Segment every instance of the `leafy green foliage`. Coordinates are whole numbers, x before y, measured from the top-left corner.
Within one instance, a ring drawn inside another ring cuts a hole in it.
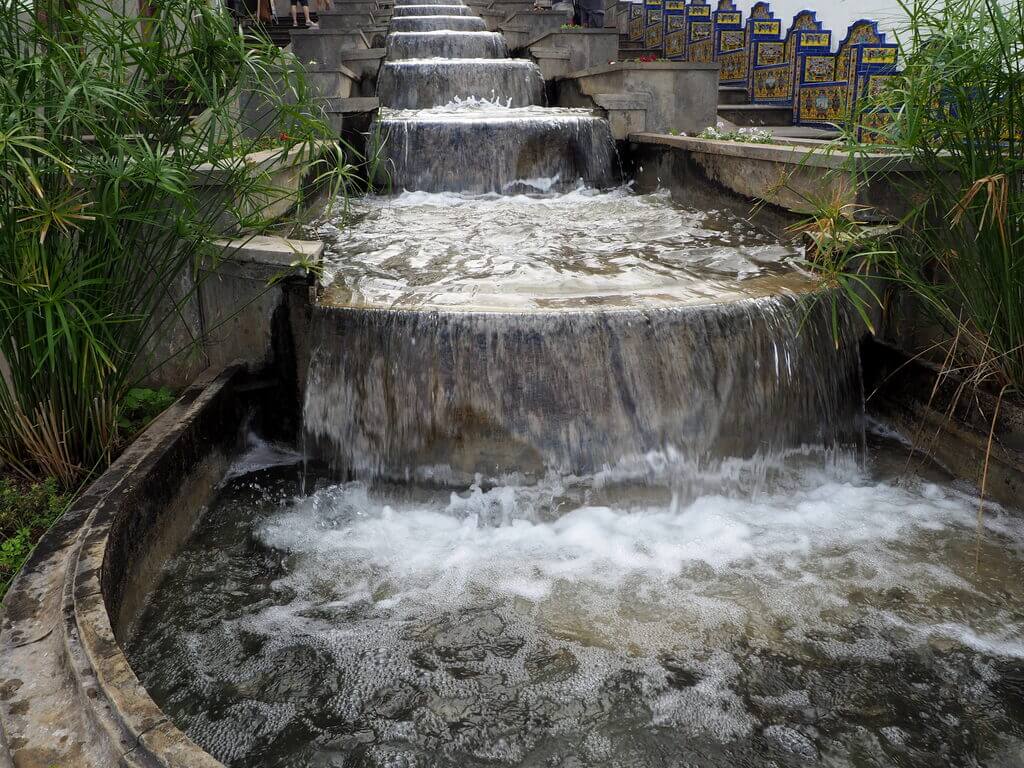
[[[950,367],[969,372],[974,380],[1002,390],[1024,388],[1024,62],[1024,0],[908,0],[902,5],[910,22],[900,36],[903,74],[871,96],[861,125],[870,135],[900,151],[893,163],[910,161],[910,174],[883,165],[878,174],[893,173],[915,204],[885,247],[866,255],[868,269],[907,291],[945,332],[949,340],[942,354]],[[852,163],[876,146],[856,144],[857,125],[848,137]]]
[[[0,464],[26,478],[54,477],[66,488],[107,463],[124,438],[123,403],[138,379],[167,359],[153,354],[178,339],[170,354],[186,353],[200,341],[183,312],[221,254],[213,244],[226,220],[255,221],[268,204],[292,192],[275,188],[264,163],[248,163],[242,155],[254,147],[272,148],[282,160],[307,162],[321,179],[343,189],[352,175],[296,60],[270,43],[244,38],[228,15],[204,0],[160,0],[145,17],[98,0],[28,2],[19,0],[0,5],[0,196]],[[226,193],[210,196],[196,180],[199,172],[215,176]]]
[[[12,579],[31,552],[36,540],[62,515],[70,502],[70,495],[61,493],[56,482],[52,479],[33,484],[18,483],[0,476],[0,599],[2,599]]]
[[[133,387],[125,395],[120,405],[118,420],[118,426],[125,435],[133,435],[142,429],[174,402],[176,396],[172,390],[166,387],[157,389]]]

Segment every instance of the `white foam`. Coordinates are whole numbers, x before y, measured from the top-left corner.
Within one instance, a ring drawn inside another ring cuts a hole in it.
[[[847,468],[845,478],[808,473],[796,484],[746,499],[707,494],[688,504],[582,505],[554,517],[552,509],[561,489],[550,487],[473,489],[441,503],[380,502],[359,483],[323,490],[268,522],[259,534],[264,543],[297,557],[292,585],[301,595],[330,583],[334,601],[374,594],[384,615],[413,615],[425,609],[466,607],[484,593],[500,599],[519,599],[560,611],[569,599],[595,626],[608,624],[614,646],[639,645],[653,653],[672,631],[666,623],[638,624],[625,616],[671,605],[673,620],[690,622],[695,637],[723,626],[786,624],[789,641],[821,628],[824,615],[851,611],[851,593],[884,593],[896,586],[935,608],[927,613],[941,616],[952,594],[972,594],[978,590],[967,561],[940,557],[945,542],[973,535],[976,509],[958,493],[926,483],[908,487],[872,483]],[[969,615],[937,622],[889,607],[867,615],[878,626],[926,627],[926,633],[951,638],[975,648],[1024,657],[1024,644],[1013,642],[1007,632],[996,638],[971,624]],[[998,513],[988,524],[986,534],[1024,538],[1020,523]],[[885,643],[875,640],[832,648],[835,653],[871,656],[885,655]]]

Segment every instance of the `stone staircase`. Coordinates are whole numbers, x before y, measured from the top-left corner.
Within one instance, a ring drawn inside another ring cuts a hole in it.
[[[793,113],[790,105],[776,105],[750,104],[746,89],[742,86],[720,86],[718,93],[718,118],[737,127],[776,127],[791,126],[793,122]]]
[[[620,61],[637,59],[643,56],[653,56],[660,59],[662,52],[658,49],[651,49],[645,48],[643,42],[638,42],[630,41],[628,35],[620,33],[618,50]]]
[[[290,16],[286,17],[279,16],[277,20],[266,22],[254,19],[247,20],[242,24],[247,34],[258,35],[268,40],[280,48],[284,48],[291,44],[291,30],[296,29],[306,29],[305,21],[300,19],[298,27],[292,27]],[[318,17],[316,13],[311,12],[311,18],[315,23]]]

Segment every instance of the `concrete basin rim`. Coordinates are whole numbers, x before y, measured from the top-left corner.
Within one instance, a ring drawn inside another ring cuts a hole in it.
[[[125,492],[156,468],[159,458],[182,438],[211,402],[230,387],[241,369],[234,366],[202,376],[182,393],[180,399],[152,423],[108,469],[96,479],[40,541],[26,565],[15,578],[0,608],[1,631],[16,627],[17,617],[8,624],[8,609],[19,599],[32,599],[36,593],[28,594],[31,576],[50,567],[62,569],[54,607],[58,613],[49,632],[22,643],[11,643],[11,648],[37,643],[56,632],[64,655],[48,663],[68,667],[51,673],[62,682],[64,693],[74,701],[83,702],[90,733],[73,733],[79,743],[100,740],[100,752],[112,751],[124,759],[151,761],[158,765],[197,768],[217,768],[223,765],[186,736],[154,701],[133,670],[115,636],[102,590],[101,575],[111,527],[124,501]],[[10,735],[0,722],[0,767],[10,763]],[[69,531],[65,523],[72,523],[81,518],[81,527]],[[159,737],[151,743],[146,734]]]

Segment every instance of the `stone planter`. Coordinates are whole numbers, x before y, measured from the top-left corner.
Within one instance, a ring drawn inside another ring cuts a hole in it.
[[[543,35],[529,45],[530,54],[540,66],[542,54],[560,50],[568,54],[566,71],[560,76],[606,64],[618,58],[618,35],[614,30],[596,29],[578,29],[560,30]],[[546,79],[550,79],[545,68],[541,66]]]
[[[581,98],[614,93],[623,94],[647,93],[651,96],[646,118],[646,131],[665,133],[670,131],[696,133],[716,123],[719,65],[687,62],[622,62],[597,66],[571,73],[569,78],[559,83],[559,103],[577,101],[566,106],[576,106]]]
[[[545,81],[549,81],[568,76],[571,70],[569,52],[561,48],[538,45],[530,46],[530,56],[539,68]]]
[[[261,150],[236,158],[230,158],[217,165],[207,163],[197,166],[193,171],[193,182],[203,203],[225,209],[215,227],[219,233],[230,234],[238,232],[247,220],[254,218],[270,221],[278,220],[294,208],[300,200],[304,181],[311,165],[311,159],[305,147],[293,147],[285,153],[280,149]],[[241,196],[234,187],[234,180],[242,164],[247,168],[246,174],[261,174],[266,191]]]
[[[321,98],[344,98],[352,96],[360,78],[351,70],[340,63],[332,67],[326,67],[310,65],[305,66],[308,81]]]
[[[355,10],[342,6],[318,12],[318,22],[322,31],[352,31],[366,27],[375,26],[375,16],[368,10],[359,9]]]
[[[547,33],[560,29],[562,25],[571,21],[572,16],[571,12],[561,11],[527,11],[515,11],[506,21],[499,25],[500,31],[504,33],[509,50],[514,51],[526,47],[529,43],[538,39]]]
[[[916,202],[914,190],[921,183],[913,177],[917,173],[908,157],[886,152],[869,153],[857,156],[856,167],[851,169],[849,156],[842,148],[820,143],[790,143],[762,144],[641,133],[630,136],[636,147],[636,162],[647,170],[656,168],[664,180],[679,175],[683,168],[701,178],[694,181],[694,186],[711,184],[746,199],[761,200],[783,210],[803,216],[814,211],[810,200],[835,198],[847,205],[857,206],[879,220],[900,220]],[[664,150],[681,161],[665,169],[656,156]]]
[[[332,68],[344,61],[346,51],[371,48],[369,36],[362,30],[318,30],[303,29],[291,31],[291,48],[298,61],[305,66],[312,66]]]

